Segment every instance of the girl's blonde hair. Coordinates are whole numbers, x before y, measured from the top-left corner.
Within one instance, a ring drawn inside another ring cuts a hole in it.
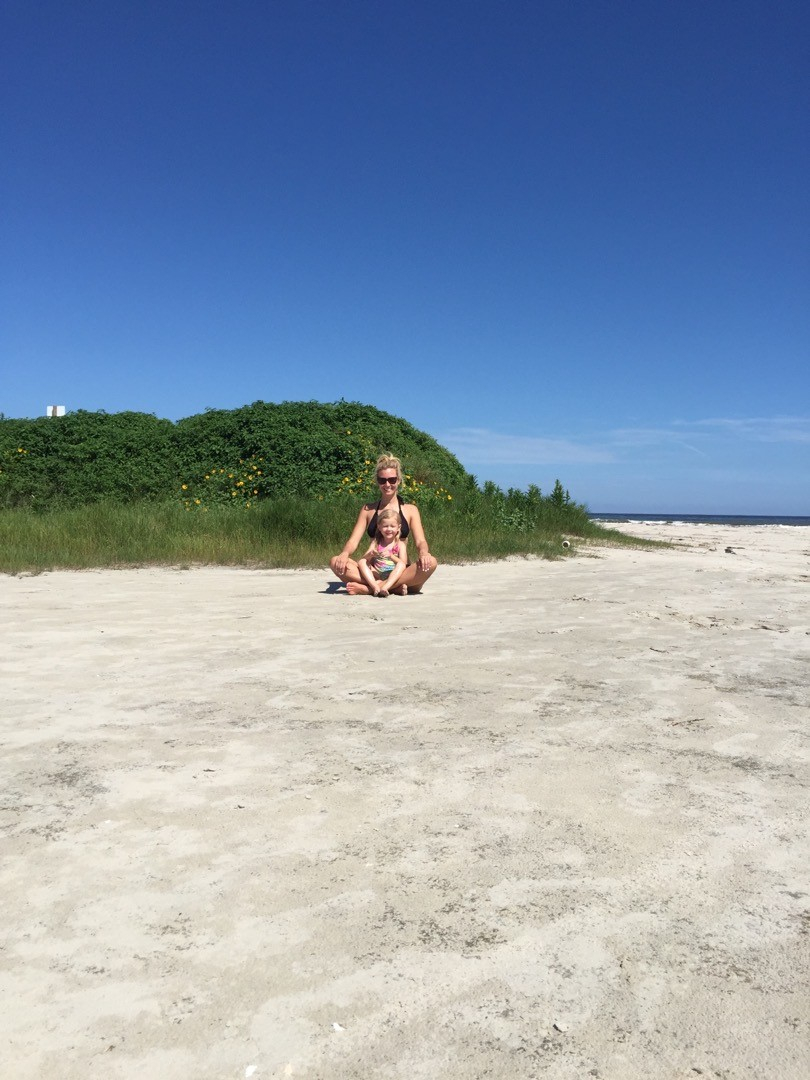
[[[377,477],[382,469],[395,469],[397,474],[398,479],[401,483],[403,479],[402,466],[399,458],[390,454],[381,454],[378,458],[376,465],[375,474]]]

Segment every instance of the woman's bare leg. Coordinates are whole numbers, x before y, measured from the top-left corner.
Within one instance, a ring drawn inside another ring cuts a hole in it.
[[[424,584],[434,573],[438,564],[434,557],[430,555],[431,565],[429,571],[420,571],[417,561],[409,565],[398,580],[394,590],[399,596],[407,593],[418,594]],[[334,566],[337,556],[330,561],[330,566],[333,572],[346,586],[347,592],[351,595],[370,595],[371,591],[363,581],[356,562],[351,559],[347,560],[344,574],[337,573]]]
[[[335,574],[346,586],[347,592],[351,595],[369,595],[370,591],[368,587],[363,581],[356,562],[351,559],[347,560],[345,569],[342,574],[338,573],[334,565],[338,557],[334,557],[330,562],[330,567]]]
[[[426,571],[419,570],[418,561],[410,564],[399,579],[395,591],[399,592],[404,585],[408,593],[418,594],[425,583],[432,575],[435,571],[438,565],[437,561],[431,554],[430,559],[430,568]]]

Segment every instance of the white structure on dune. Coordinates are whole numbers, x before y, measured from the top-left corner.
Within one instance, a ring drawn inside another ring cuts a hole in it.
[[[46,411],[46,417],[57,417],[64,416],[65,412],[65,405],[48,405]]]

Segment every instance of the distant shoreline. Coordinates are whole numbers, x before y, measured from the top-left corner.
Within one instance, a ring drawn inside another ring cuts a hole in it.
[[[667,514],[655,513],[600,513],[595,512],[588,514],[593,521],[601,524],[632,523],[653,524],[657,523],[674,524],[696,524],[742,526],[760,526],[764,525],[810,527],[810,516],[703,515],[674,513]]]

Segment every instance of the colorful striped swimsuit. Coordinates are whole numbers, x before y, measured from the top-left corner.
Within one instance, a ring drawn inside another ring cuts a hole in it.
[[[392,556],[399,555],[399,544],[397,543],[387,550],[385,546],[377,543],[377,552],[370,558],[370,564],[373,570],[385,577],[389,576],[396,566],[398,561]]]

